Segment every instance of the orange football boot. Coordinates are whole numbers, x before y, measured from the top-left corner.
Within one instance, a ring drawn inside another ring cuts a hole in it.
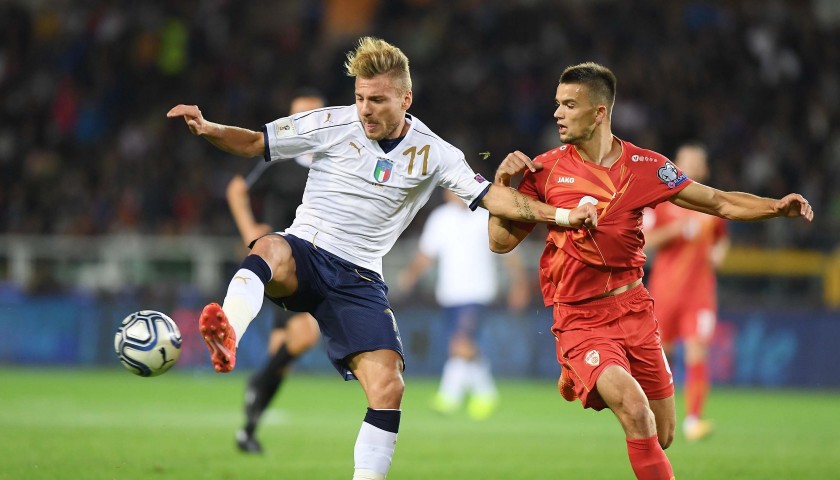
[[[569,372],[568,368],[563,367],[561,370],[561,375],[558,381],[558,388],[559,392],[563,398],[567,401],[571,402],[577,399],[578,396],[575,390],[573,381],[568,372]]]
[[[212,362],[216,371],[220,373],[230,372],[234,369],[236,361],[236,335],[220,305],[216,303],[209,303],[203,310],[199,319],[199,329],[210,352]]]

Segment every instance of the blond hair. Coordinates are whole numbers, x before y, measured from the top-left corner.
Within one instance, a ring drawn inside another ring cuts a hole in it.
[[[347,53],[347,60],[344,65],[348,76],[364,78],[372,78],[378,75],[387,74],[399,83],[403,92],[411,91],[412,83],[410,75],[408,58],[400,49],[381,39],[367,36],[360,39],[355,50]]]

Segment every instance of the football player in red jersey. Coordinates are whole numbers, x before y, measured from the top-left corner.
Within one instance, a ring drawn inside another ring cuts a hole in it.
[[[664,349],[670,358],[676,341],[682,340],[684,344],[685,381],[684,391],[686,415],[683,422],[683,434],[688,441],[696,441],[712,433],[712,424],[703,418],[702,414],[710,383],[707,362],[709,346],[715,327],[717,315],[716,275],[715,271],[725,257],[729,244],[725,221],[721,218],[681,208],[670,202],[663,202],[654,209],[646,209],[644,215],[645,252],[656,251],[651,267],[648,288],[656,300],[654,311],[659,322]],[[706,148],[697,142],[682,145],[677,151],[674,162],[686,175],[696,181],[705,182],[709,174]]]
[[[674,474],[664,450],[672,443],[676,421],[672,378],[661,344],[651,296],[641,283],[645,258],[643,251],[642,210],[668,200],[679,206],[733,220],[756,220],[780,216],[813,219],[813,210],[800,194],[790,194],[779,200],[738,192],[723,192],[692,181],[662,154],[641,148],[614,136],[611,130],[611,115],[616,93],[616,78],[608,68],[591,62],[568,67],[560,77],[555,98],[557,107],[554,113],[562,145],[532,160],[519,150],[508,155],[495,173],[495,184],[509,186],[512,177],[524,173],[518,193],[557,207],[557,225],[550,226],[540,264],[540,278],[545,304],[554,306],[553,332],[556,338],[557,359],[562,366],[561,391],[567,399],[578,397],[585,408],[611,409],[624,429],[631,467],[639,479],[672,479]],[[509,252],[531,232],[533,225],[510,221],[491,215],[489,222],[490,248],[497,253]]]

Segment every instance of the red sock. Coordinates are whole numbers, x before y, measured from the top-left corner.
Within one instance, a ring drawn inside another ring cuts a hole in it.
[[[637,479],[642,480],[672,480],[674,476],[670,462],[658,442],[657,435],[651,437],[642,439],[626,439],[630,462]]]
[[[707,396],[709,388],[708,368],[706,362],[701,362],[691,365],[689,365],[686,372],[685,394],[686,408],[686,413],[688,416],[701,417],[705,400]]]

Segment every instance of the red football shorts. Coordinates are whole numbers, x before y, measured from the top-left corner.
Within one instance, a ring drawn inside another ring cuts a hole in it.
[[[707,342],[711,341],[717,321],[715,310],[707,308],[695,308],[687,306],[665,309],[660,309],[660,303],[657,299],[656,316],[659,323],[662,342],[666,344],[679,340],[696,339]]]
[[[673,378],[662,348],[658,330],[658,324],[653,312],[653,300],[646,288],[641,285],[621,294],[572,305],[555,303],[553,331],[556,339],[557,358],[562,367],[569,369],[575,390],[584,407],[599,410],[607,407],[595,388],[597,380],[607,366],[617,365],[628,371],[641,386],[648,399],[657,400],[674,395]]]

